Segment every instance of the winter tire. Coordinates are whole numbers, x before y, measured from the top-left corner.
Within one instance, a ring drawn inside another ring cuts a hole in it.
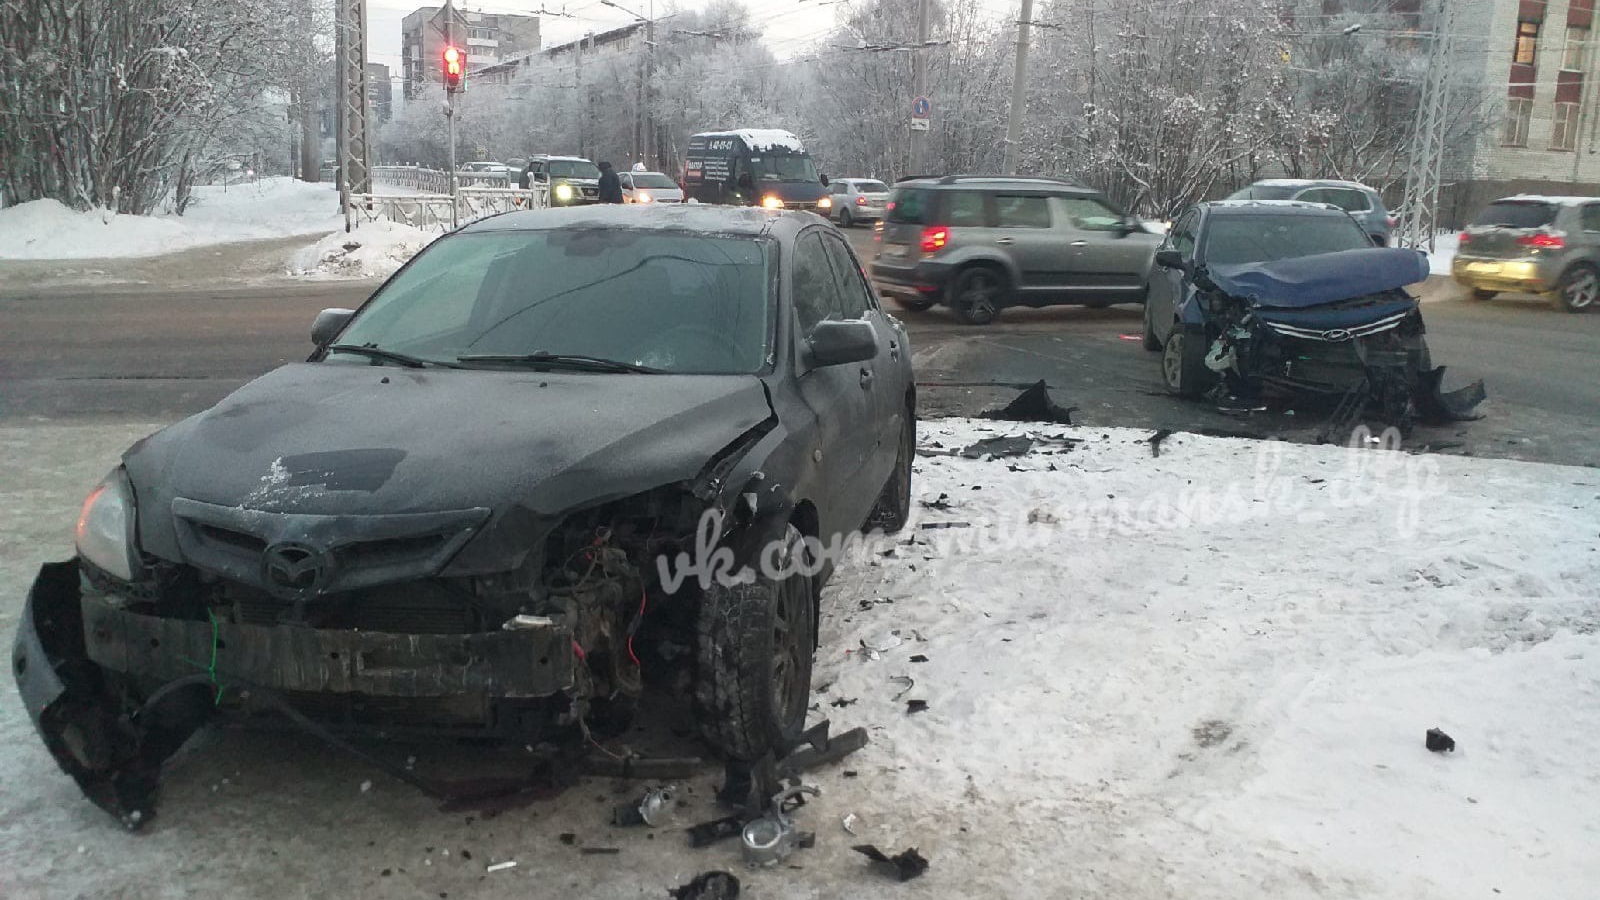
[[[1148,351],[1155,352],[1163,350],[1163,345],[1155,332],[1152,320],[1150,304],[1148,298],[1143,308],[1143,323],[1142,346]]]
[[[1596,299],[1600,294],[1600,271],[1587,264],[1577,264],[1568,269],[1563,275],[1556,290],[1556,299],[1567,312],[1574,313],[1580,312],[1594,305]]]
[[[752,762],[770,751],[780,756],[794,746],[804,729],[816,639],[816,598],[812,576],[796,573],[777,581],[762,572],[751,583],[727,586],[717,582],[704,592],[698,618],[698,668],[694,695],[697,725],[704,740],[723,757]],[[801,561],[805,552],[799,530],[791,523],[785,534],[785,560]]]
[[[998,315],[1008,292],[1004,277],[994,269],[982,266],[976,266],[962,271],[951,285],[951,306],[965,323],[976,325],[984,325],[992,323]]]
[[[1169,335],[1164,346],[1162,358],[1162,373],[1164,383],[1169,393],[1188,399],[1196,399],[1204,395],[1215,381],[1215,376],[1204,364],[1206,344],[1203,330],[1192,326],[1178,326]]]
[[[898,305],[906,309],[919,312],[928,310],[938,302],[934,299],[913,299],[904,296],[896,295],[893,298]]]
[[[896,533],[905,527],[910,516],[912,469],[916,446],[916,423],[914,412],[908,409],[901,433],[894,469],[885,483],[877,501],[866,522],[866,530],[877,528],[887,533]]]
[[[1499,292],[1491,290],[1475,289],[1470,291],[1472,299],[1479,301],[1488,301],[1493,299],[1497,296]]]
[[[848,206],[843,206],[839,208],[838,217],[838,223],[840,228],[845,229],[852,228],[855,224],[854,216],[851,210]]]

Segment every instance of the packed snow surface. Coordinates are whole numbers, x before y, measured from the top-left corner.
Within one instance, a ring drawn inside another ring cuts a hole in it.
[[[865,750],[806,776],[824,791],[794,814],[818,844],[771,871],[745,870],[735,842],[690,850],[680,828],[726,814],[707,799],[721,779],[714,768],[686,782],[670,828],[612,828],[611,809],[649,786],[594,778],[556,797],[495,814],[446,812],[413,789],[300,734],[209,731],[167,768],[158,820],[137,837],[125,834],[60,774],[15,701],[0,707],[0,897],[122,897],[126,885],[160,885],[159,895],[282,899],[306,895],[479,898],[550,894],[579,898],[657,897],[709,869],[737,871],[748,897],[806,900],[1008,897],[1074,900],[1593,898],[1600,875],[1600,597],[1600,471],[1539,464],[1171,435],[1153,456],[1149,431],[935,419],[921,423],[910,527],[847,558],[826,591],[814,682],[816,715],[871,733]],[[0,638],[8,638],[38,562],[68,556],[75,505],[142,428],[0,425],[0,558]],[[907,886],[885,879],[848,848],[861,842],[895,853],[916,846],[932,866]],[[474,774],[460,745],[375,746],[435,776]],[[1457,741],[1454,753],[1429,753],[1423,734],[1437,726]],[[617,855],[582,855],[583,847],[617,848]]]
[[[782,150],[792,152],[802,152],[804,148],[799,138],[791,132],[777,129],[742,129],[735,132],[752,151]]]
[[[390,275],[433,240],[441,236],[439,232],[428,231],[386,220],[377,220],[364,223],[350,232],[339,231],[325,236],[315,244],[297,252],[290,263],[290,273],[298,276],[376,278]]]
[[[337,192],[331,184],[301,182],[290,178],[276,177],[224,186],[201,186],[194,188],[194,200],[184,215],[120,215],[105,209],[77,211],[53,199],[36,200],[0,210],[0,259],[77,259],[149,256],[218,243],[325,233],[341,226]]]

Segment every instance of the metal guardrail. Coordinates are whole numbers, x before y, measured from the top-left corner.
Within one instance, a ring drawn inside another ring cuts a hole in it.
[[[548,187],[542,186],[529,190],[501,187],[461,187],[453,201],[449,193],[377,194],[353,194],[350,199],[357,227],[362,223],[384,219],[428,231],[448,231],[456,224],[463,224],[492,215],[520,210],[545,208],[549,200]]]

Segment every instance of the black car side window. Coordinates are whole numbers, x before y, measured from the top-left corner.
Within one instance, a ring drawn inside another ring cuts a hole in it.
[[[1195,213],[1191,212],[1182,216],[1172,227],[1168,243],[1171,249],[1177,250],[1184,259],[1192,259],[1197,241],[1196,228],[1198,221],[1198,217]]]
[[[827,318],[842,318],[838,286],[819,231],[813,231],[802,235],[795,244],[792,284],[793,302],[801,334],[808,334],[817,323]]]
[[[864,317],[873,307],[872,296],[859,268],[844,241],[836,235],[828,234],[824,239],[828,258],[833,268],[841,305],[839,311],[843,318],[859,319]]]
[[[1587,204],[1581,208],[1581,222],[1584,232],[1600,232],[1600,204]]]
[[[986,227],[985,199],[982,193],[968,191],[949,192],[946,202],[948,225],[955,227]]]

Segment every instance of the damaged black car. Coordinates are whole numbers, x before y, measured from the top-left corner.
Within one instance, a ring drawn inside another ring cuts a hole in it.
[[[1420,306],[1405,288],[1429,277],[1426,255],[1414,250],[1375,248],[1358,223],[1345,212],[1325,205],[1283,201],[1222,201],[1202,204],[1179,217],[1156,255],[1145,308],[1143,343],[1148,350],[1160,352],[1162,380],[1171,393],[1188,398],[1212,397],[1234,403],[1311,394],[1337,401],[1336,416],[1357,417],[1370,410],[1403,431],[1418,422],[1468,419],[1484,396],[1481,382],[1448,394],[1440,391],[1444,369],[1433,365]]]
[[[325,310],[313,326],[314,354],[253,381],[219,403],[139,442],[82,504],[75,559],[45,566],[29,594],[16,639],[12,668],[25,706],[54,758],[92,800],[132,829],[152,819],[161,764],[198,728],[217,717],[310,723],[330,733],[579,741],[624,726],[650,683],[691,702],[702,737],[720,757],[745,761],[790,748],[803,734],[821,589],[832,568],[821,547],[865,527],[901,528],[908,514],[916,416],[909,348],[901,325],[881,310],[848,243],[811,214],[695,206],[522,212],[482,220],[435,241],[355,310]]]

